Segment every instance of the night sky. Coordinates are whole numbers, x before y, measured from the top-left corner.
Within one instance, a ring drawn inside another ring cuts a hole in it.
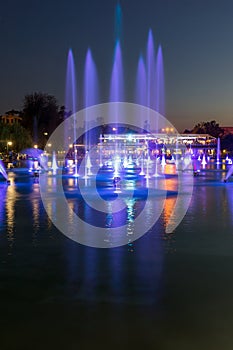
[[[145,54],[148,31],[152,29],[156,48],[161,43],[163,50],[165,77],[165,94],[166,116],[180,132],[185,128],[192,128],[197,122],[215,119],[221,126],[233,126],[233,0],[120,0],[122,12],[121,42],[127,94],[126,101],[133,102],[136,71],[139,54]],[[0,115],[11,109],[21,109],[24,95],[37,91],[45,92],[56,96],[60,105],[64,103],[65,89],[66,61],[69,48],[72,48],[76,65],[78,88],[80,92],[82,88],[84,61],[87,49],[90,47],[97,66],[101,91],[100,102],[108,102],[110,79],[116,35],[115,26],[115,16],[116,0],[59,0],[13,0],[5,1],[1,0],[0,23],[1,60],[0,69]]]

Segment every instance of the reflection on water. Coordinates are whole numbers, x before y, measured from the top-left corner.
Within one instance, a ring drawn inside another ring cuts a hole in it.
[[[164,201],[162,215],[149,232],[139,239],[133,242],[135,219],[145,206],[146,197],[144,191],[142,196],[124,196],[123,201],[125,206],[120,216],[113,212],[113,200],[106,201],[107,213],[93,218],[93,211],[77,193],[77,181],[74,187],[74,180],[67,178],[66,192],[70,208],[81,217],[104,227],[111,234],[111,227],[127,224],[128,245],[110,249],[97,249],[83,246],[74,242],[63,236],[49,220],[40,198],[39,184],[27,176],[16,175],[10,187],[0,183],[0,242],[1,306],[11,315],[10,322],[5,325],[4,333],[9,335],[8,325],[14,320],[13,333],[16,332],[23,316],[31,311],[35,304],[39,305],[45,313],[49,306],[54,305],[58,312],[69,307],[73,309],[76,317],[73,325],[81,325],[84,329],[86,324],[80,315],[81,308],[90,310],[85,314],[89,324],[94,330],[93,319],[89,317],[89,311],[97,308],[97,321],[103,315],[104,319],[114,318],[120,309],[126,318],[121,315],[122,326],[137,336],[134,327],[135,323],[140,317],[141,310],[151,317],[152,323],[147,317],[142,327],[149,330],[147,336],[162,334],[161,344],[169,339],[169,344],[173,344],[175,349],[181,349],[177,333],[181,338],[185,332],[190,344],[200,336],[203,324],[208,335],[215,329],[212,320],[220,319],[224,321],[227,314],[225,325],[233,323],[231,303],[233,288],[231,280],[231,264],[233,257],[233,182],[222,183],[223,174],[219,171],[212,170],[207,167],[194,181],[194,191],[189,209],[183,221],[171,235],[165,234],[165,228],[175,204],[177,187],[177,177],[171,171],[163,180],[152,178],[149,182],[166,189],[170,193],[165,199],[155,196],[149,199],[145,219],[150,223],[158,206]],[[52,176],[48,178],[51,188],[51,201],[47,210],[56,213],[58,203],[53,198],[53,187],[57,179]],[[33,321],[27,323],[29,335],[33,330]],[[63,219],[69,224],[71,216]],[[108,311],[114,306],[114,314]],[[68,316],[65,324],[70,326]],[[152,343],[148,343],[150,348],[154,348]],[[101,312],[106,305],[105,314]],[[109,330],[111,325],[104,324]],[[227,336],[231,337],[231,328]],[[56,315],[51,321],[56,321]]]
[[[13,245],[14,240],[15,220],[15,205],[17,198],[17,194],[15,186],[8,186],[7,189],[7,199],[5,203],[6,203],[6,208],[7,228],[7,235],[11,248]]]
[[[4,227],[5,219],[4,221],[5,215],[5,199],[6,197],[7,187],[6,185],[2,185],[2,187],[0,184],[1,188],[0,186],[0,229],[2,230]]]

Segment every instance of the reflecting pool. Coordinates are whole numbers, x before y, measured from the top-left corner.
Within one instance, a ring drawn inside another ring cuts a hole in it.
[[[232,349],[233,337],[232,333],[233,317],[233,282],[231,269],[233,265],[233,183],[232,178],[226,185],[223,181],[226,170],[206,167],[194,180],[194,189],[190,207],[184,219],[172,234],[165,234],[165,226],[174,205],[175,195],[171,195],[166,198],[162,215],[150,231],[139,239],[126,245],[110,249],[97,249],[81,245],[69,239],[58,231],[48,217],[41,200],[39,183],[25,173],[15,171],[9,172],[10,186],[0,181],[0,237],[1,307],[1,349],[77,349],[109,348],[114,349],[131,349],[142,346],[148,349]],[[110,215],[100,219],[94,216],[79,196],[75,195],[72,180],[67,179],[64,183],[67,199],[74,211],[79,210],[83,218],[111,228],[121,223],[120,219],[129,222],[133,233],[134,218],[144,205],[144,198],[136,197],[128,201],[126,215],[118,218]],[[177,188],[177,177],[171,176],[167,178],[167,189],[175,192]],[[102,198],[109,198],[104,191]]]

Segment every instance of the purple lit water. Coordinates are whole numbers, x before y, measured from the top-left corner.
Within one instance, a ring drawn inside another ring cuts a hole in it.
[[[2,175],[6,181],[8,179],[8,175],[7,174],[2,160],[0,158],[0,175]]]
[[[217,170],[213,164],[194,179],[193,197],[187,215],[172,235],[165,234],[165,226],[176,198],[170,197],[166,199],[163,214],[155,226],[144,236],[132,244],[112,249],[95,249],[79,245],[62,235],[49,220],[41,202],[39,184],[32,178],[18,169],[9,172],[11,187],[0,182],[0,234],[1,320],[1,348],[6,349],[25,348],[25,331],[29,348],[40,349],[44,347],[66,349],[68,342],[70,347],[92,348],[103,342],[113,349],[117,349],[123,344],[129,344],[129,349],[147,345],[148,349],[167,349],[171,347],[175,350],[196,349],[221,349],[224,343],[224,350],[231,350],[233,338],[232,332],[233,314],[232,298],[233,286],[231,271],[233,260],[233,183],[231,179],[226,185],[222,182],[227,170]],[[93,217],[92,212],[80,197],[74,195],[76,179],[68,178],[64,186],[69,205],[84,218],[97,225],[114,225],[114,218],[108,217],[101,219],[97,216]],[[141,207],[141,200],[128,201],[128,212],[118,220],[132,220]],[[166,182],[167,188],[171,190],[177,187],[175,176],[168,176]],[[153,215],[153,199],[150,204],[148,215]],[[56,202],[50,209],[56,211]],[[51,177],[48,181],[56,181],[56,177]],[[106,189],[106,197],[110,190]]]
[[[155,106],[156,111],[157,111],[164,116],[165,116],[165,104],[164,100],[165,96],[164,85],[164,74],[163,57],[161,45],[160,47],[159,45],[156,60],[156,99],[155,97],[156,103],[156,108]]]
[[[124,81],[123,70],[122,55],[120,43],[118,40],[116,43],[114,54],[114,58],[110,85],[110,97],[109,101],[112,102],[123,102],[124,100]]]
[[[147,47],[146,65],[147,79],[147,106],[153,109],[156,109],[156,86],[155,81],[156,83],[155,76],[156,72],[155,67],[155,56],[154,41],[152,31],[150,30],[148,34]]]
[[[84,71],[84,107],[86,108],[94,105],[98,103],[99,101],[99,95],[98,78],[96,66],[92,56],[92,52],[89,48],[86,55]]]
[[[66,80],[65,101],[65,106],[67,110],[68,111],[72,113],[72,114],[77,112],[77,93],[75,65],[73,54],[72,50],[70,49],[68,53],[67,61]]]
[[[77,95],[76,76],[74,59],[72,50],[70,49],[68,53],[67,61],[66,82],[65,104],[66,110],[72,114],[73,114],[77,112]],[[77,152],[76,145],[75,147],[77,137],[76,136],[76,120],[74,117],[73,126],[73,134],[70,129],[69,131],[65,129],[64,134],[65,132],[64,139],[64,148],[68,151],[70,143],[74,143],[74,153],[75,171],[75,175],[77,176],[78,175],[77,170],[78,165],[77,162]],[[72,135],[72,140],[69,139],[70,135]]]
[[[88,49],[86,56],[85,62],[84,73],[84,108],[86,108],[94,105],[99,103],[99,94],[98,79],[96,66],[93,59],[92,54],[90,49]],[[89,150],[91,146],[96,140],[91,140],[91,132],[87,132],[87,131],[91,125],[87,125],[87,120],[85,123],[85,150]],[[94,125],[94,121],[93,121],[93,127]],[[88,110],[85,112],[88,113]]]
[[[217,155],[216,153],[217,164],[220,164],[221,148],[220,147],[220,139],[218,136],[217,141]]]
[[[148,105],[147,104],[147,88],[146,71],[145,64],[142,55],[140,55],[138,62],[137,72],[136,77],[136,93],[135,100],[136,104],[140,104],[144,106]]]
[[[147,106],[147,87],[146,70],[144,61],[142,55],[140,55],[138,62],[136,78],[136,84],[135,99],[135,103],[138,104],[145,106]],[[140,126],[143,130],[144,125],[143,114],[142,117],[140,118],[141,124]]]

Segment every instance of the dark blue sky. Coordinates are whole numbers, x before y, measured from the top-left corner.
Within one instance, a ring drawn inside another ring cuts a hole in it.
[[[120,0],[123,15],[122,28],[122,50],[126,84],[127,100],[132,101],[138,57],[141,52],[145,54],[148,31],[152,29],[156,46],[160,43],[163,49],[165,75],[166,117],[181,131],[185,128],[190,128],[199,121],[216,119],[221,125],[233,125],[233,2],[228,0]],[[114,29],[116,0],[110,0],[68,0],[64,1],[42,0],[1,1],[0,26],[1,57],[0,72],[0,114],[12,108],[21,109],[24,94],[40,91],[55,95],[60,104],[64,104],[65,86],[66,60],[69,47],[73,49],[76,65],[78,87],[81,91],[84,62],[86,51],[90,46],[97,66],[101,89],[101,102],[107,102],[115,39]]]

